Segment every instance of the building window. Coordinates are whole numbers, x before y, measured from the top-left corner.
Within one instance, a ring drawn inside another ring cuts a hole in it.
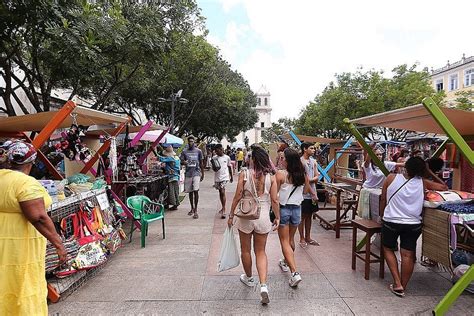
[[[449,76],[449,90],[452,91],[458,89],[458,75],[456,74]]]
[[[268,104],[268,100],[266,97],[264,100],[264,105],[267,106]]]
[[[261,103],[261,98],[258,98],[258,104],[260,107]]]
[[[437,92],[442,91],[443,89],[443,79],[440,79],[436,80],[436,82],[435,87]]]
[[[263,122],[261,122],[260,125],[261,128],[264,128],[265,127],[265,123]]]
[[[465,84],[466,88],[468,86],[474,85],[474,68],[472,68],[465,71]]]

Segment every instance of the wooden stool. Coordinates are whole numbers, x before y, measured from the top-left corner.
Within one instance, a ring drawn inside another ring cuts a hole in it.
[[[381,244],[380,251],[380,255],[371,252],[370,248],[371,246],[370,241],[372,236],[376,233],[380,233],[382,225],[372,220],[364,219],[351,220],[353,229],[352,246],[352,269],[355,270],[356,268],[356,257],[360,259],[365,262],[365,279],[369,281],[370,269],[370,263],[380,263],[379,273],[379,277],[383,279],[384,277],[384,261],[383,248]],[[366,233],[365,241],[365,250],[357,250],[357,228],[363,231]],[[374,259],[371,259],[371,255]]]

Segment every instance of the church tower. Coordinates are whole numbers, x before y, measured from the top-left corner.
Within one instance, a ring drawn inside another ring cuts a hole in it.
[[[258,143],[262,141],[262,132],[267,128],[271,127],[271,111],[272,111],[270,99],[271,95],[267,90],[266,86],[262,85],[256,94],[257,99],[257,103],[256,108],[259,118],[259,119],[255,126],[254,131],[254,139],[249,138],[249,143]]]

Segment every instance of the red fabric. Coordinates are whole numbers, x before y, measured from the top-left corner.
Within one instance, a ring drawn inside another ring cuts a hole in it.
[[[462,156],[460,165],[461,181],[461,190],[464,191],[470,192],[474,192],[474,169],[464,157],[465,156]],[[471,142],[467,144],[469,144],[471,149],[474,149],[474,142]]]

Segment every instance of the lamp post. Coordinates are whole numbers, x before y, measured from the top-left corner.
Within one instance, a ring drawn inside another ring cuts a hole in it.
[[[186,99],[181,97],[181,95],[183,90],[181,89],[176,93],[172,93],[169,98],[166,99],[162,98],[158,98],[158,102],[167,102],[165,101],[171,102],[171,118],[170,131],[173,132],[174,128],[175,110],[175,106],[176,102],[182,103],[182,104],[190,102]]]

